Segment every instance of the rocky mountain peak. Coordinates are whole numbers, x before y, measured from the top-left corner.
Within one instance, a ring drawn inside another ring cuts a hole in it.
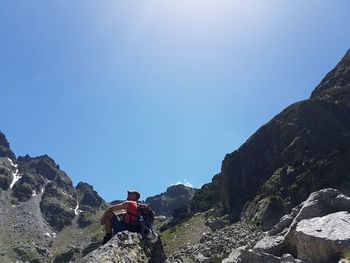
[[[82,191],[91,191],[93,190],[93,186],[85,182],[80,181],[77,185],[76,188],[77,190]]]
[[[173,185],[167,188],[166,193],[169,197],[173,197],[174,198],[180,195],[193,195],[195,191],[195,189],[191,187],[187,186],[183,184],[175,184],[177,185]]]
[[[13,152],[11,151],[10,146],[10,145],[7,140],[5,135],[0,131],[0,157],[7,157],[14,161],[16,158]]]
[[[153,208],[157,215],[172,216],[175,209],[183,206],[189,203],[192,199],[197,189],[183,185],[184,184],[176,184],[178,185],[173,185],[167,188],[166,192],[157,195],[152,197],[147,197],[146,202]]]
[[[78,190],[78,194],[80,197],[80,204],[83,206],[87,206],[91,208],[96,208],[100,207],[103,202],[103,200],[93,188],[94,187],[85,182],[79,182],[76,187],[77,192]]]
[[[6,148],[10,148],[9,144],[4,134],[0,131],[0,145],[6,147]]]
[[[60,168],[52,158],[46,154],[41,156],[33,157],[26,155],[23,157],[20,156],[17,161],[19,166],[20,173],[25,174],[32,174],[50,181],[55,182],[56,185],[64,189],[69,190],[73,188],[72,181],[64,171],[60,170]]]
[[[328,94],[335,91],[336,90],[347,88],[349,89],[350,83],[350,48],[340,62],[336,65],[334,69],[329,72],[322,80],[312,93],[311,98],[322,98],[327,97]]]

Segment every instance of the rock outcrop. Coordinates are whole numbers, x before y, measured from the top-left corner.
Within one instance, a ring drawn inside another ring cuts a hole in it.
[[[96,221],[96,211],[98,211],[102,206],[103,208],[105,203],[104,201],[93,188],[93,186],[92,186],[87,183],[83,182],[79,182],[76,187],[79,206],[79,211],[80,209],[81,213],[79,213],[78,224],[80,228],[84,228],[92,224]]]
[[[321,217],[317,217],[310,219],[305,219],[299,222],[295,230],[295,241],[298,257],[306,262],[336,262],[336,261],[345,249],[350,249],[350,213],[346,211],[342,211]]]
[[[79,182],[76,187],[76,189],[78,192],[79,197],[80,201],[79,203],[83,206],[87,206],[93,209],[93,208],[97,208],[101,206],[103,202],[103,200],[93,188],[94,187],[85,182]]]
[[[307,263],[315,263],[338,262],[343,252],[350,249],[350,198],[344,195],[339,190],[328,188],[312,193],[307,200],[297,207],[292,210],[290,214],[285,215],[267,234],[267,236],[260,240],[248,254],[261,253],[273,255],[275,257],[280,257],[287,253]],[[246,253],[245,251],[240,258],[242,259]],[[242,260],[241,263],[251,262]]]
[[[12,160],[7,157],[0,157],[0,190],[5,190],[5,191],[9,189],[14,179],[14,175],[16,174],[16,167],[13,166]]]
[[[10,148],[10,145],[7,140],[4,134],[0,131],[0,157],[9,157],[13,162],[16,158],[14,154]]]
[[[142,239],[140,234],[125,231],[119,233],[112,238],[109,242],[82,258],[79,262],[82,263],[101,263],[105,262],[126,263],[161,263],[165,261],[166,257],[163,250],[163,247],[160,240],[155,244],[152,244],[147,241]]]

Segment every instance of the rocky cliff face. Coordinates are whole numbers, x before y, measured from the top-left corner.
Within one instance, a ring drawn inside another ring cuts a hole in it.
[[[106,204],[90,185],[80,182],[75,189],[66,173],[62,171],[52,158],[46,155],[37,157],[24,156],[16,158],[11,149],[4,135],[0,132],[0,189],[0,216],[1,220],[0,229],[0,245],[1,249],[0,262],[14,262],[18,260],[33,262],[52,262],[56,255],[73,250],[83,250],[90,243],[102,238],[101,228],[99,224],[99,217]]]
[[[189,203],[193,197],[196,191],[194,188],[186,186],[182,184],[174,185],[167,188],[166,192],[160,194],[146,199],[146,203],[148,203],[156,213],[156,215],[161,215],[169,217],[173,215],[174,210]]]
[[[221,173],[222,179],[221,198],[230,215],[231,221],[237,221],[240,217],[253,219],[266,230],[272,227],[284,213],[305,199],[312,192],[327,187],[337,188],[345,193],[349,193],[350,185],[350,71],[350,50],[341,61],[321,82],[314,91],[310,99],[291,105],[262,127],[254,134],[236,151],[225,156]]]

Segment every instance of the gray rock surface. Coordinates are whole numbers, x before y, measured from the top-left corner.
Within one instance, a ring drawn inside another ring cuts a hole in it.
[[[280,256],[284,253],[291,253],[306,262],[320,263],[327,262],[334,262],[339,256],[344,249],[349,249],[350,225],[350,212],[350,199],[339,191],[331,188],[328,188],[312,193],[307,200],[293,210],[292,213],[281,218],[280,222],[261,240],[255,246],[253,250],[260,253],[265,252]]]
[[[350,213],[346,211],[342,211],[321,217],[317,217],[309,219],[305,219],[299,222],[295,231],[295,237],[298,257],[306,262],[322,263],[331,262],[337,259],[338,256],[346,249],[350,249]]]
[[[5,190],[5,191],[9,189],[13,179],[13,175],[15,171],[15,169],[12,164],[11,160],[7,157],[0,157],[0,190]]]
[[[252,251],[254,250],[248,250],[241,248],[240,248],[231,252],[230,256],[222,261],[222,263],[303,263],[303,261],[295,259],[294,258],[293,256],[289,254],[285,254],[280,257],[274,256],[274,255],[262,252]]]
[[[165,256],[160,240],[155,244],[153,245],[146,241],[142,240],[141,235],[136,233],[133,233],[126,231],[119,233],[115,236],[107,243],[84,257],[78,262],[83,263],[101,263],[105,262],[124,263],[161,263],[165,261]]]
[[[0,157],[5,157],[9,158],[13,161],[17,160],[14,154],[10,148],[10,145],[7,140],[4,134],[0,131]]]
[[[250,248],[254,246],[255,242],[262,238],[263,234],[257,227],[243,222],[240,222],[235,224],[225,227],[214,232],[203,235],[199,243],[186,245],[180,248],[179,250],[168,257],[167,263],[184,262],[189,262],[193,263],[197,257],[197,259],[201,258],[205,262],[204,258],[207,258],[208,262],[214,261],[228,257],[232,250],[244,246]]]

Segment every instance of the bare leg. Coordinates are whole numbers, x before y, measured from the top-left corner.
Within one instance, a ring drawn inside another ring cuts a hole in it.
[[[101,223],[104,225],[106,233],[106,235],[111,234],[112,234],[112,228],[111,219],[114,214],[113,212],[107,210],[104,215],[103,215],[101,219]]]

